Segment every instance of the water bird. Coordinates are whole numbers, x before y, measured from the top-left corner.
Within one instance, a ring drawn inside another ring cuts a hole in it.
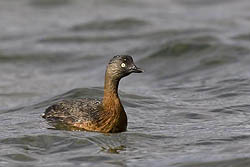
[[[118,90],[119,82],[123,77],[127,76],[132,73],[141,73],[144,71],[142,69],[137,67],[134,62],[131,56],[127,55],[117,55],[112,58],[109,62],[107,66],[105,74],[104,91],[103,99],[101,100],[86,98],[70,100],[63,100],[52,105],[47,108],[42,116],[45,119],[49,122],[57,122],[69,126],[81,129],[82,130],[99,132],[106,133],[114,133],[126,131],[127,127],[127,116],[123,106],[118,95]]]

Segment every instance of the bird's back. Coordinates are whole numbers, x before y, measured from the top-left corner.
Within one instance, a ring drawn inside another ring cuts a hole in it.
[[[103,109],[102,108],[101,101],[96,99],[91,99],[83,98],[85,99],[68,100],[64,100],[55,104],[47,108],[43,116],[47,121],[52,122],[60,122],[65,124],[72,125],[76,123],[81,123],[88,122],[95,123],[99,122],[100,116],[101,113]]]

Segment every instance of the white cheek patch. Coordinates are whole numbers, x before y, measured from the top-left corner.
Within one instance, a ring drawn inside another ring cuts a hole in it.
[[[127,64],[123,63],[122,62],[121,67],[125,68],[123,67],[126,67],[126,65]]]

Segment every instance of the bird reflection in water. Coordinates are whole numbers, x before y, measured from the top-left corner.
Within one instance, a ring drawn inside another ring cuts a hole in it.
[[[114,154],[118,154],[122,151],[126,151],[127,137],[126,133],[111,133],[113,134],[107,133],[99,133],[99,134],[94,136],[86,137],[88,141],[99,147],[101,151]],[[53,126],[48,129],[57,130],[76,131],[81,131],[86,132],[85,130],[72,126],[66,125],[62,123],[59,122],[55,123],[54,121],[53,125],[51,122],[50,125]]]
[[[118,133],[116,134],[100,134],[96,136],[88,137],[88,140],[92,143],[96,145],[102,150],[99,151],[103,151],[105,152],[114,154],[118,154],[122,151],[125,151],[126,149],[127,141],[127,137],[125,133]]]

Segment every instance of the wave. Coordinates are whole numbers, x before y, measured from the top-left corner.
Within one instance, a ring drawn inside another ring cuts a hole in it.
[[[75,25],[74,26],[70,28],[70,30],[75,31],[101,31],[106,30],[110,31],[117,30],[128,30],[136,28],[138,28],[149,25],[149,23],[143,20],[141,20],[133,18],[121,18],[123,19],[106,20],[102,20],[92,21],[87,23]]]

